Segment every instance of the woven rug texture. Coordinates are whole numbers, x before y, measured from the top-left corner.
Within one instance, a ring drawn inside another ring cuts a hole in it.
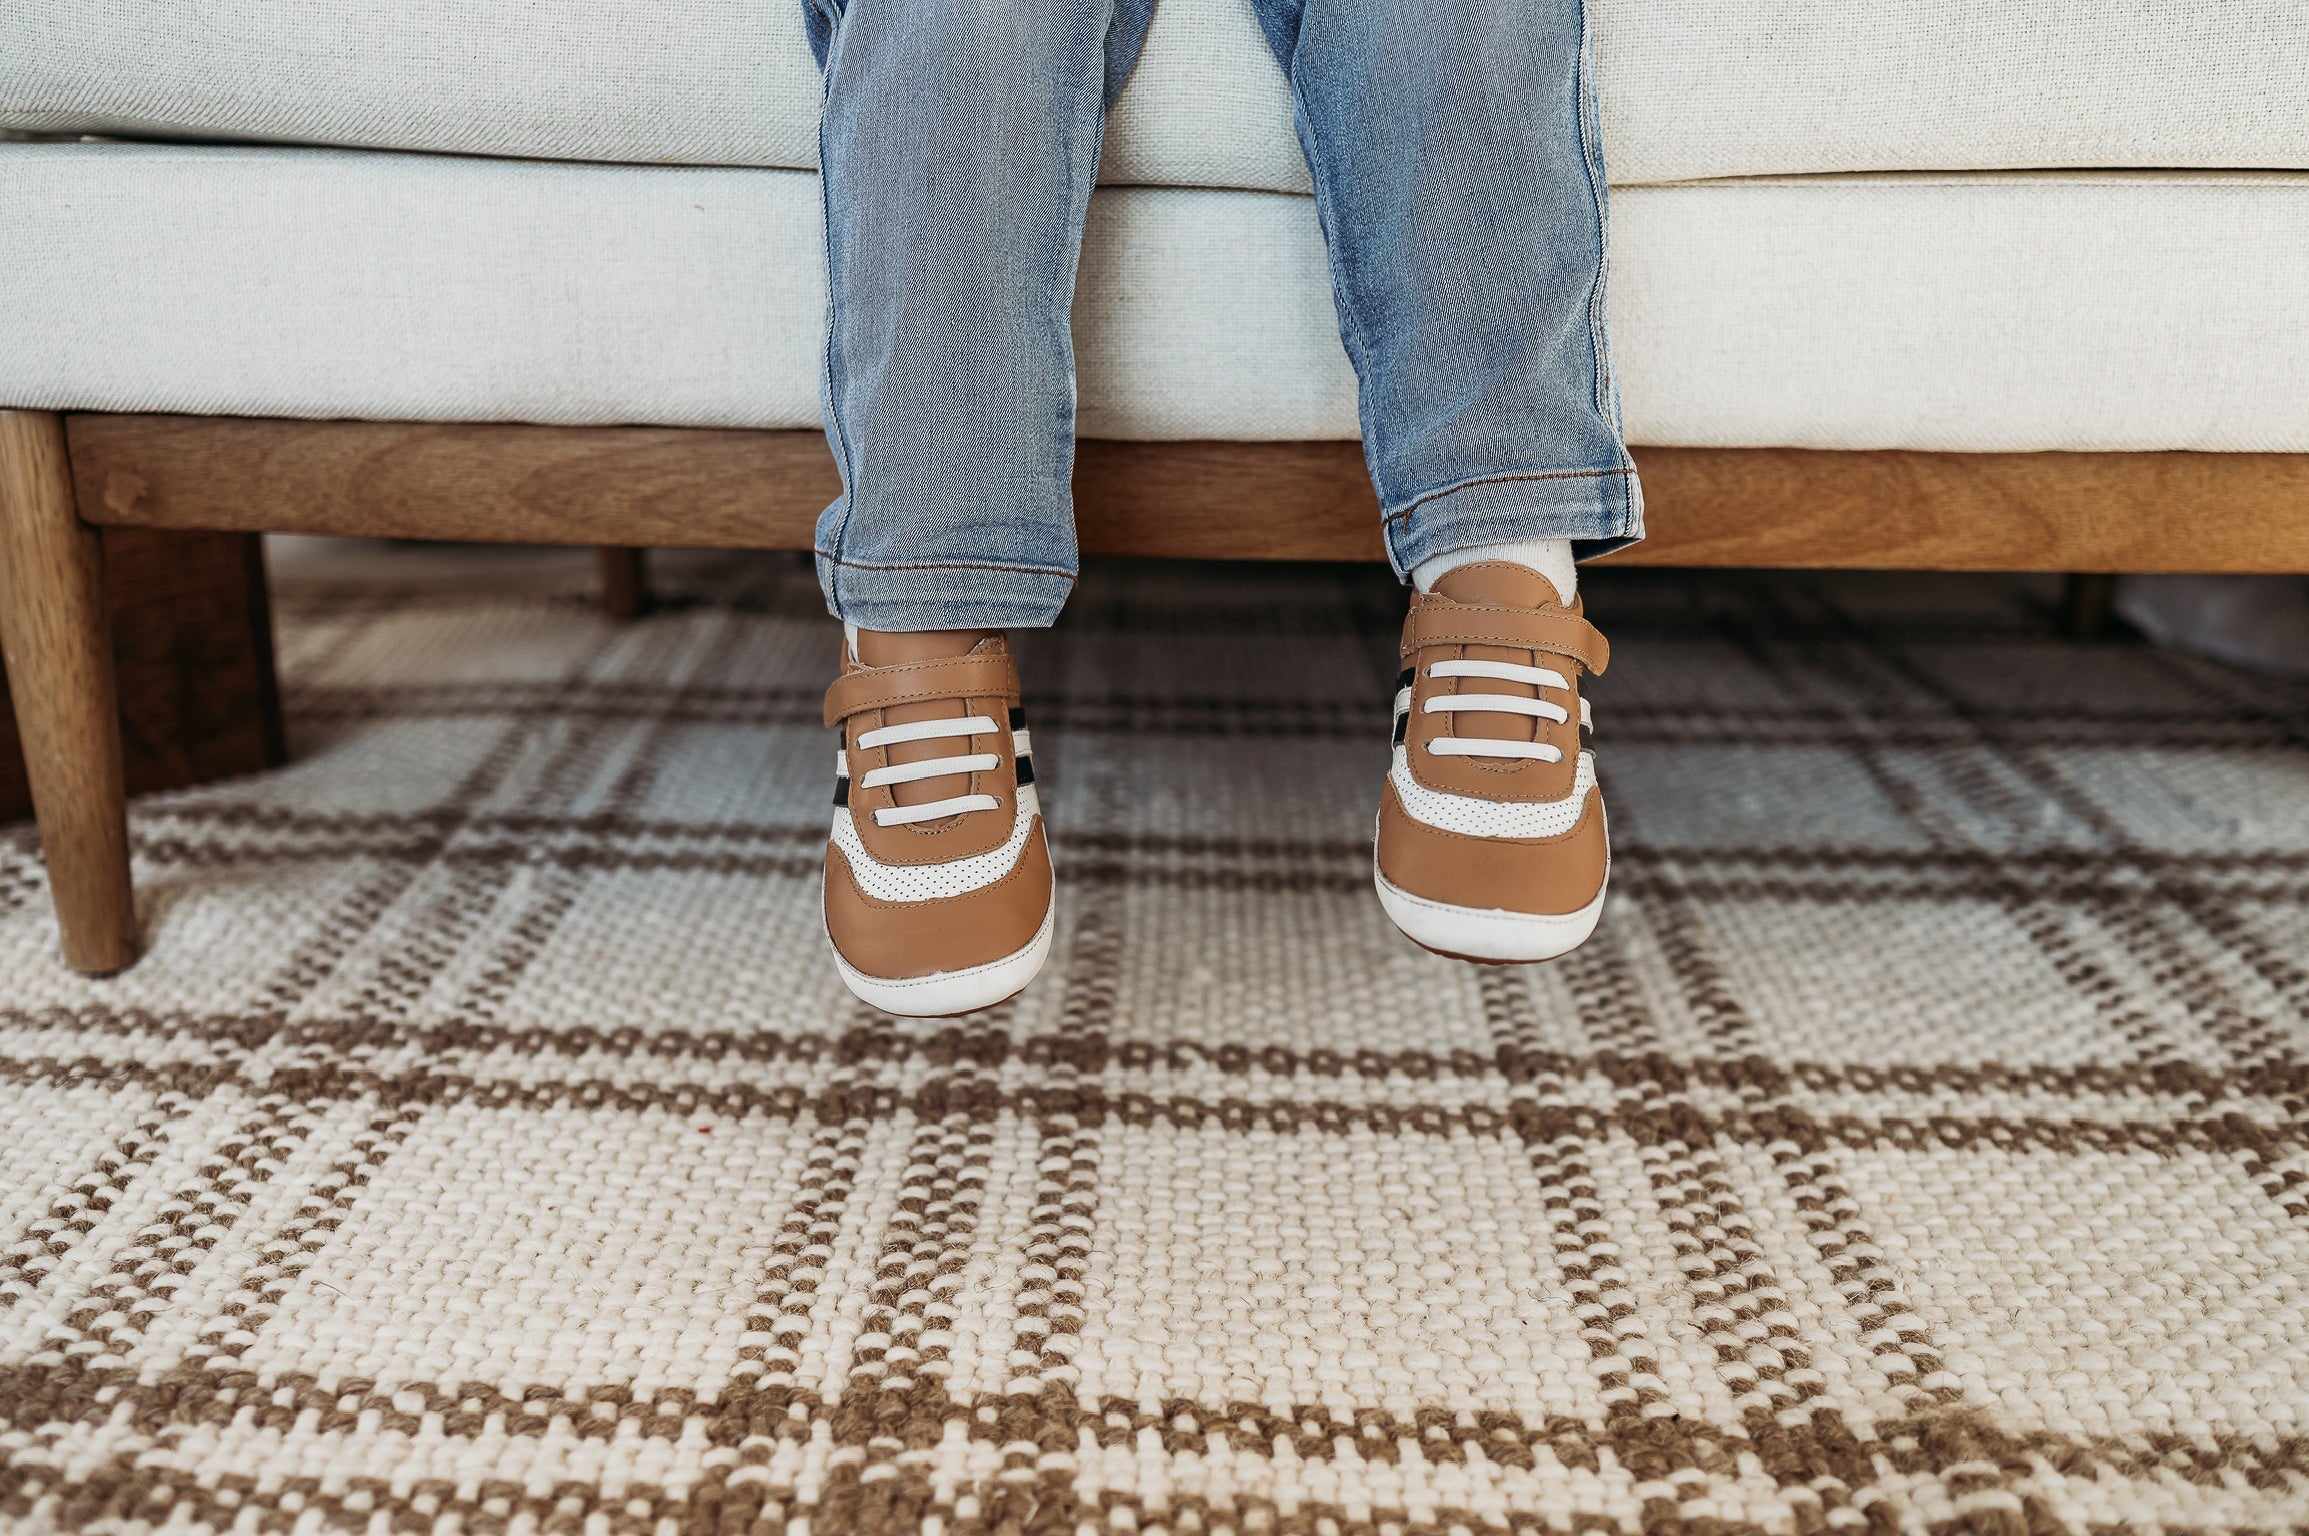
[[[1063,1532],[2275,1533],[2309,1526],[2309,690],[2126,641],[2061,641],[2040,598],[2010,579],[1598,574],[1588,598],[1616,651],[1593,702],[1616,855],[1608,916],[1591,944],[1554,966],[1487,970],[1425,955],[1386,923],[1368,865],[1403,598],[1382,570],[1094,565],[1059,628],[1019,644],[1062,896],[1052,964],[1016,1003],[967,1021],[895,1021],[849,999],[824,949],[817,895],[834,753],[817,713],[838,640],[805,567],[788,557],[660,556],[660,610],[624,626],[598,615],[586,553],[297,545],[275,581],[293,764],[263,777],[138,801],[131,814],[150,954],[114,980],[64,971],[30,829],[0,829],[0,1522],[7,1530],[736,1533]]]

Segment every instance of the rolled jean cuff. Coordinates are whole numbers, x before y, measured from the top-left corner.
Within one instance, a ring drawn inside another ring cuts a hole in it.
[[[1385,521],[1385,541],[1392,566],[1401,578],[1427,558],[1479,545],[1530,539],[1561,538],[1572,540],[1576,557],[1587,559],[1639,541],[1643,536],[1643,505],[1640,481],[1632,466],[1605,470],[1557,470],[1502,475],[1473,480],[1424,496],[1399,509],[1389,509]]]
[[[839,561],[821,551],[816,553],[817,571],[831,614],[863,628],[886,632],[981,628],[1043,628],[1052,624],[1075,584],[1072,573],[1046,568],[973,563],[878,566]]]

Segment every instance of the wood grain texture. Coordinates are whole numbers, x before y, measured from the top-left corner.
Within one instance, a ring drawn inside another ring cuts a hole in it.
[[[1092,440],[1078,445],[1075,479],[1078,542],[1085,554],[1186,558],[1384,560],[1379,508],[1358,444],[1321,442],[1128,442]]]
[[[104,601],[101,546],[97,532],[77,519],[62,418],[47,412],[0,411],[0,637],[66,960],[75,970],[104,975],[133,963],[139,949],[128,857],[119,722]]]
[[[2125,572],[2309,572],[2309,454],[1828,452],[1815,449],[1638,449],[1652,536],[1616,561],[1656,565]]]
[[[74,469],[88,518],[103,524],[641,547],[807,548],[817,515],[841,488],[821,434],[630,427],[556,427],[510,424],[394,423],[86,414],[70,418]]]
[[[72,418],[72,449],[86,515],[104,524],[625,545],[807,549],[818,513],[840,487],[818,432],[305,421],[89,415]],[[2309,455],[2166,453],[1975,454],[1668,448],[1639,450],[1651,537],[1614,561],[1658,565],[2093,571],[2309,571]],[[1080,445],[1076,478],[1080,543],[1085,553],[1224,558],[1379,559],[1376,505],[1356,443],[1087,442]]]

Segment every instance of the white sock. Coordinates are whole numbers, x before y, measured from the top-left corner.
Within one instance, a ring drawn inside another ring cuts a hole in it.
[[[1417,591],[1430,592],[1435,582],[1447,572],[1459,566],[1483,561],[1504,561],[1523,566],[1545,576],[1556,589],[1560,601],[1568,606],[1577,594],[1577,576],[1570,540],[1558,538],[1521,540],[1473,546],[1429,557],[1414,568],[1411,575]]]

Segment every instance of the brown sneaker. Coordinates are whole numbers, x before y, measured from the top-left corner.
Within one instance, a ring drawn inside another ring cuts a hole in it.
[[[824,722],[841,730],[833,824],[824,880],[824,921],[843,979],[856,996],[884,1012],[907,1016],[943,1016],[985,1008],[1015,995],[1038,973],[1052,944],[1053,878],[1033,777],[1015,665],[999,632],[879,633],[860,630],[845,648],[842,673],[826,694]]]
[[[1518,564],[1488,560],[1457,567],[1438,579],[1433,592],[1413,594],[1401,644],[1392,765],[1379,814],[1375,855],[1377,892],[1390,917],[1414,942],[1444,955],[1490,963],[1525,963],[1560,957],[1590,936],[1602,911],[1609,861],[1605,815],[1590,753],[1579,744],[1589,716],[1579,691],[1582,674],[1604,671],[1609,646],[1575,605],[1566,609],[1548,579]]]

